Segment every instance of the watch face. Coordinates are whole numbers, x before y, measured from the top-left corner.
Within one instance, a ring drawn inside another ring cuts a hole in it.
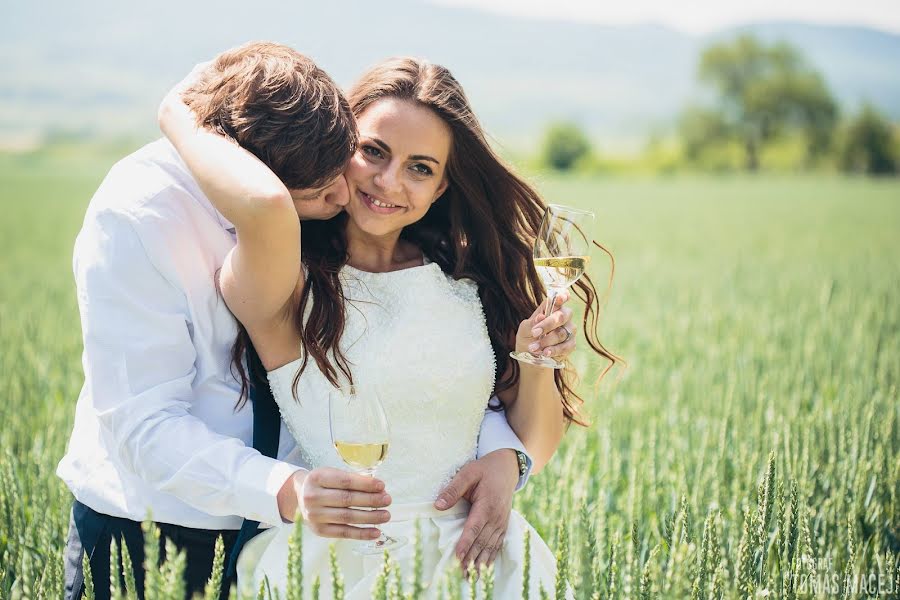
[[[524,453],[516,449],[516,454],[518,462],[519,472],[520,476],[524,476],[527,470],[527,459]]]

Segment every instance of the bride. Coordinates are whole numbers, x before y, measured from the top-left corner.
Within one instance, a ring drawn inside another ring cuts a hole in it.
[[[543,318],[543,289],[532,262],[531,249],[545,207],[541,198],[494,155],[460,85],[445,68],[413,58],[387,60],[364,74],[348,93],[361,139],[343,177],[329,185],[346,186],[346,211],[330,221],[306,222],[298,223],[291,193],[258,159],[214,133],[196,129],[194,115],[179,101],[167,101],[160,113],[162,127],[219,211],[237,227],[237,244],[218,273],[222,296],[257,348],[285,423],[296,438],[311,471],[304,477],[322,494],[341,494],[349,501],[330,517],[301,504],[304,580],[319,577],[329,598],[329,548],[333,543],[348,599],[369,598],[383,558],[356,555],[351,546],[380,535],[412,537],[418,522],[425,581],[432,582],[425,594],[435,595],[445,572],[455,564],[454,546],[463,532],[465,506],[441,513],[434,508],[435,495],[475,453],[480,421],[492,393],[505,406],[508,420],[532,456],[534,474],[551,458],[569,422],[579,422],[579,398],[570,385],[570,372],[519,364],[508,357],[511,350],[539,352],[562,360],[575,348],[574,328],[565,295],[550,316]],[[378,386],[391,431],[391,448],[377,475],[383,481],[387,510],[362,510],[362,491],[381,492],[362,476],[347,472],[329,439],[328,394],[351,381],[359,387]],[[556,565],[551,551],[520,514],[512,511],[504,539],[493,539],[496,598],[518,598],[522,587],[525,536],[531,539],[530,590],[553,589]],[[267,530],[246,544],[237,565],[241,590],[255,590],[264,577],[284,594],[289,540],[295,525],[288,523]],[[596,324],[597,298],[589,277],[576,284],[586,304],[584,323]],[[412,571],[413,543],[391,552],[405,576]],[[585,335],[592,350],[611,360],[591,326]]]

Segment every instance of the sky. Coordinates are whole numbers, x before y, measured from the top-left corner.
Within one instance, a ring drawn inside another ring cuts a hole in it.
[[[640,23],[657,23],[690,33],[706,33],[729,26],[751,22],[778,20],[804,21],[813,23],[863,25],[889,31],[900,33],[900,0],[702,0],[431,0],[436,3],[451,6],[466,6],[506,14],[531,17],[545,17],[613,25]]]

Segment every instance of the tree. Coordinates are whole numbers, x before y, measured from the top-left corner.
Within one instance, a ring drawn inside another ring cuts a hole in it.
[[[682,114],[679,126],[686,157],[691,161],[695,162],[699,160],[706,149],[711,147],[728,138],[730,134],[730,126],[720,112],[698,107],[691,107]]]
[[[544,163],[557,170],[563,171],[571,169],[578,160],[589,155],[591,150],[589,141],[585,134],[573,123],[556,123],[549,127],[544,137],[542,154]]]
[[[807,159],[812,160],[829,148],[838,115],[837,107],[820,74],[807,65],[799,51],[784,42],[766,47],[750,35],[743,35],[732,42],[713,45],[702,53],[698,76],[718,93],[718,129],[720,134],[730,136],[740,141],[745,151],[745,165],[748,170],[756,170],[759,165],[759,154],[763,145],[781,135],[794,132],[802,134],[806,139]]]
[[[896,174],[900,168],[894,146],[892,125],[868,103],[849,124],[845,133],[838,157],[838,161],[842,170],[870,174]]]

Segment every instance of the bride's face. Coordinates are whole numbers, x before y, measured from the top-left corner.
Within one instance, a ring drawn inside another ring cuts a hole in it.
[[[345,173],[350,197],[345,209],[354,225],[368,234],[382,236],[397,233],[404,227],[423,218],[430,207],[447,188],[446,165],[451,146],[452,134],[447,124],[431,110],[408,101],[391,98],[385,98],[372,104],[357,118],[360,135],[359,147]]]

